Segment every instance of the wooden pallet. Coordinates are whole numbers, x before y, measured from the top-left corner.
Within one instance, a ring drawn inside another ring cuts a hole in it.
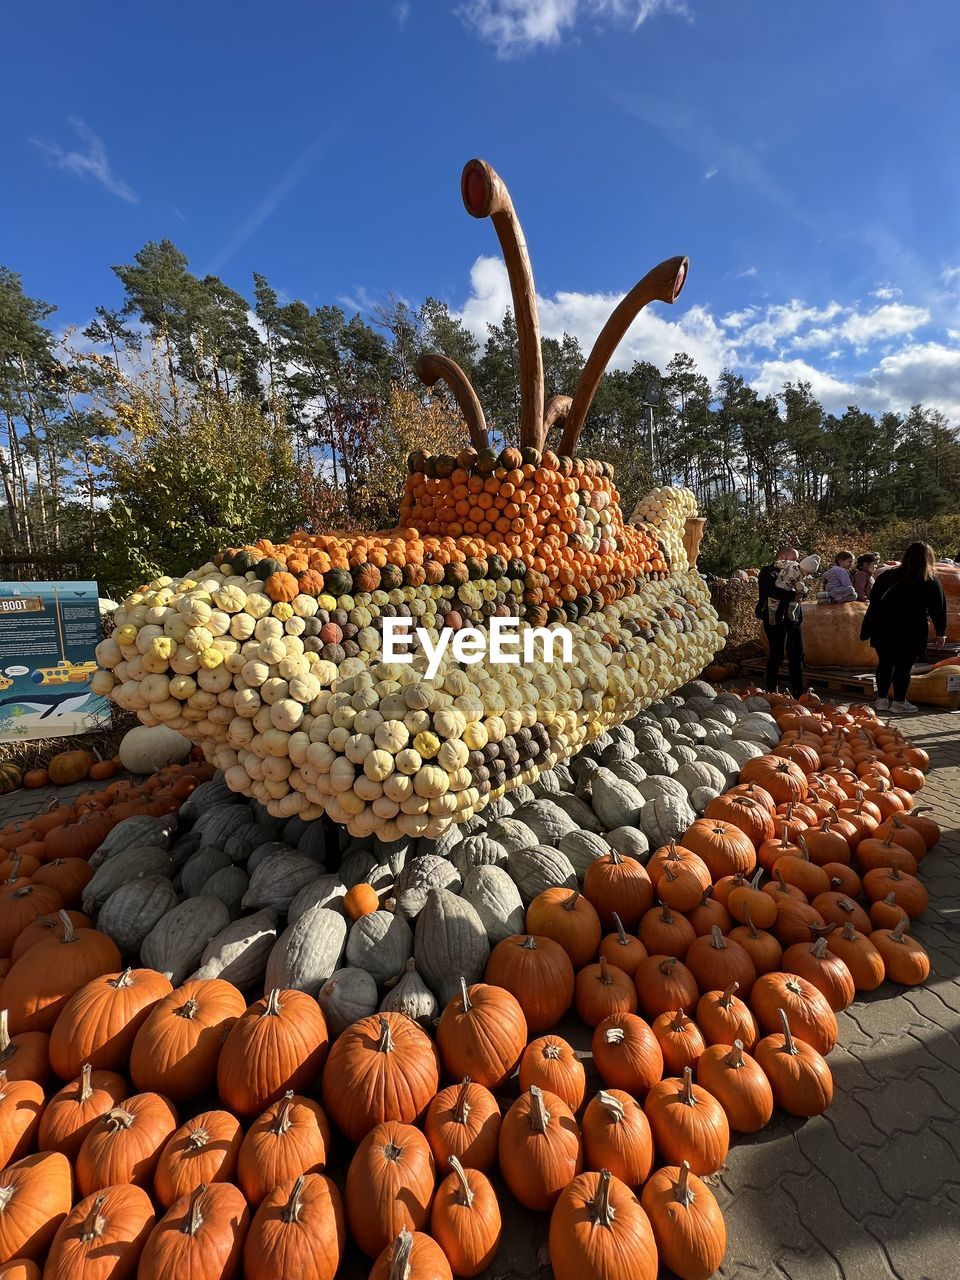
[[[860,673],[853,670],[840,667],[812,667],[804,665],[804,684],[826,687],[830,692],[845,693],[873,697],[875,690],[875,680],[872,672]],[[764,677],[766,669],[766,658],[752,658],[743,660],[741,666],[744,673]],[[782,668],[783,675],[781,679],[785,678],[786,663]]]

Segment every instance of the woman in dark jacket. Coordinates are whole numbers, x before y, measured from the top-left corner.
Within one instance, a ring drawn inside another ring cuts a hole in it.
[[[861,631],[861,639],[868,640],[877,653],[878,662],[876,674],[877,709],[900,713],[915,711],[917,707],[906,701],[912,666],[923,658],[928,643],[928,619],[932,621],[939,645],[943,643],[947,622],[946,600],[935,571],[935,557],[932,549],[927,543],[917,542],[907,548],[899,565],[880,574],[873,585]],[[893,694],[892,705],[890,699],[891,685]]]

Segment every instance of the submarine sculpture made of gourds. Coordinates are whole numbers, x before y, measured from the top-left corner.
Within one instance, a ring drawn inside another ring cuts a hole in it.
[[[519,336],[521,410],[518,446],[491,451],[482,407],[464,371],[446,355],[422,355],[417,370],[427,386],[444,380],[465,418],[471,446],[455,456],[413,453],[397,528],[371,533],[294,533],[286,543],[227,548],[182,579],[158,578],[131,594],[115,612],[115,631],[99,645],[93,688],[149,725],[166,724],[199,745],[232,789],[258,799],[274,816],[329,817],[356,836],[433,838],[544,771],[701,672],[721,645],[726,632],[684,547],[685,523],[697,514],[692,492],[667,486],[648,495],[625,521],[610,464],[576,457],[576,445],[600,378],[630,323],[649,301],[673,302],[684,284],[688,260],[674,257],[654,268],[621,300],[598,337],[573,396],[555,395],[545,405],[539,322],[528,250],[506,187],[487,163],[472,159],[462,172],[461,191],[468,213],[494,222],[508,268]],[[449,643],[431,679],[426,646],[412,639],[409,662],[384,660],[384,620],[403,617],[435,646],[444,631],[489,627],[489,618],[515,618],[521,649],[534,628],[567,629],[573,650],[518,663],[458,662]],[[555,450],[545,447],[551,430],[560,437]]]

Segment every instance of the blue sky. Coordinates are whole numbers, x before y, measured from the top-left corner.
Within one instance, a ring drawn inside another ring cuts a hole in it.
[[[473,154],[491,161],[510,185],[532,251],[545,333],[571,331],[589,343],[617,298],[656,261],[680,252],[691,255],[691,274],[679,303],[640,318],[625,342],[620,362],[689,350],[712,377],[728,364],[767,392],[789,377],[807,377],[831,409],[853,400],[878,411],[923,399],[960,420],[960,91],[956,68],[960,15],[954,0],[792,0],[461,0],[355,0],[351,3],[168,3],[159,10],[113,3],[83,7],[14,5],[6,13],[0,261],[23,275],[27,291],[59,304],[58,324],[86,323],[96,303],[116,304],[120,290],[109,269],[150,239],[173,238],[199,274],[212,269],[249,297],[255,269],[286,296],[366,307],[392,292],[416,303],[429,293],[443,298],[478,331],[501,317],[508,294],[491,227],[470,220],[459,203],[459,168]]]

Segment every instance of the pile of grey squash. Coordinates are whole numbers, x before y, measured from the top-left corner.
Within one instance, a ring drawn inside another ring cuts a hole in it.
[[[130,818],[117,825],[90,860],[96,872],[84,890],[84,910],[114,939],[127,961],[164,972],[176,986],[189,978],[223,978],[252,995],[275,987],[300,989],[317,996],[333,1034],[378,1009],[397,1010],[427,1024],[457,991],[461,974],[471,983],[482,976],[491,946],[524,930],[525,908],[544,888],[579,885],[591,861],[613,850],[644,863],[651,851],[681,836],[713,798],[735,783],[743,763],[774,748],[780,733],[763,699],[745,699],[696,680],[585,747],[575,758],[503,797],[439,839],[381,843],[374,838],[354,839],[317,821],[273,819],[260,805],[230,791],[220,775],[198,787],[175,816]],[[363,882],[375,886],[381,908],[351,922],[343,907],[347,890]]]

